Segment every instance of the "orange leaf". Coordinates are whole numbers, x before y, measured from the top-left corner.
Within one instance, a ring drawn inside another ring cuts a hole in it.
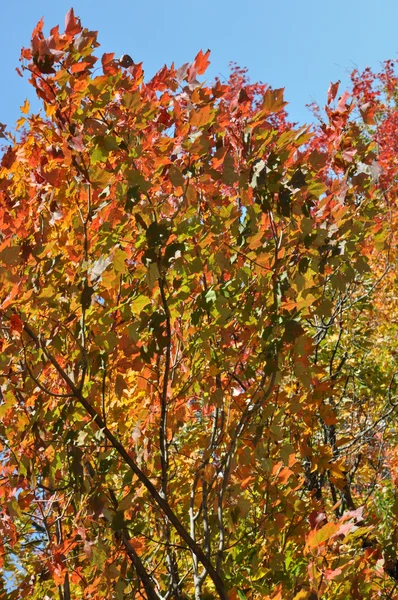
[[[209,104],[198,111],[194,111],[191,115],[190,121],[191,125],[197,127],[201,127],[207,124],[214,119],[214,113],[212,108]]]
[[[310,549],[314,549],[327,543],[336,533],[339,529],[340,525],[332,522],[329,522],[320,529],[314,529],[309,533],[306,544],[304,553],[307,553]]]
[[[240,485],[241,489],[245,490],[246,489],[248,488],[252,481],[254,481],[255,478],[252,476],[250,476],[241,481]]]
[[[210,63],[209,59],[208,58],[210,54],[210,50],[208,50],[204,54],[201,49],[195,58],[194,65],[194,66],[196,70],[197,74],[201,75],[205,72]]]
[[[294,472],[290,469],[286,467],[279,472],[278,477],[279,483],[282,483],[280,484],[285,485],[290,477],[293,473]]]

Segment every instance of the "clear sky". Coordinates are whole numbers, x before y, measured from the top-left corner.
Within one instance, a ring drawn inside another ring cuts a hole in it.
[[[398,44],[398,0],[245,0],[171,0],[53,0],[0,0],[0,54],[3,58],[0,64],[0,121],[12,127],[19,115],[19,107],[27,97],[33,99],[34,91],[15,72],[21,47],[29,45],[30,34],[39,19],[44,15],[46,31],[56,24],[63,24],[66,11],[72,6],[85,27],[99,31],[99,40],[102,46],[96,52],[115,52],[116,57],[128,52],[137,63],[143,61],[146,75],[151,76],[165,64],[175,63],[177,67],[192,60],[200,49],[212,51],[210,67],[206,78],[228,75],[230,60],[248,68],[251,80],[265,82],[275,87],[285,87],[291,119],[303,122],[311,120],[311,115],[305,105],[313,101],[324,103],[329,82],[339,79],[347,85],[349,72],[356,66],[361,69],[368,65],[376,68],[384,59],[397,58]]]

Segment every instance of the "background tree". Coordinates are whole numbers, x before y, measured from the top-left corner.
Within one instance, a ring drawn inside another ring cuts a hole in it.
[[[315,129],[288,123],[282,91],[249,83],[246,72],[235,67],[228,82],[200,83],[210,53],[199,52],[192,65],[165,67],[145,83],[143,69],[128,56],[103,55],[100,72],[93,52],[98,46],[96,33],[83,28],[71,9],[62,34],[56,26],[45,38],[41,20],[32,34],[31,48],[22,50],[22,67],[43,103],[43,113],[33,116],[26,101],[16,137],[6,133],[11,143],[3,155],[0,172],[1,384],[0,418],[3,598],[222,598],[329,599],[394,597],[397,579],[395,511],[398,457],[396,451],[396,278],[395,274],[397,86],[391,62],[381,74],[353,74],[353,91],[337,98],[338,84],[331,84],[325,113]]]

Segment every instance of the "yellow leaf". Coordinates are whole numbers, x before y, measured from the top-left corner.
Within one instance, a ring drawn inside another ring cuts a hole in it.
[[[16,125],[16,129],[19,130],[25,123],[26,119],[23,117],[21,117],[17,120]]]
[[[57,106],[54,102],[54,104],[48,104],[44,103],[45,107],[46,116],[49,117],[56,113],[55,112],[57,108]]]
[[[329,469],[331,475],[336,478],[345,480],[346,478],[346,470],[344,465],[341,461],[337,462],[338,461],[331,463]]]
[[[28,114],[30,109],[30,104],[27,98],[24,103],[20,108],[22,113],[24,114]]]
[[[121,274],[125,274],[128,270],[127,266],[125,262],[127,257],[127,255],[125,251],[119,248],[115,250],[113,258],[113,266],[116,272]]]
[[[269,572],[269,569],[267,568],[260,567],[256,573],[252,578],[253,581],[257,581],[264,578]]]
[[[307,600],[308,598],[308,592],[305,590],[301,590],[299,593],[294,596],[293,600]]]

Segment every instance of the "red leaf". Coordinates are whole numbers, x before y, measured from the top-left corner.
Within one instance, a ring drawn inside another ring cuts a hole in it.
[[[24,326],[23,323],[20,318],[17,314],[13,314],[10,320],[11,330],[20,333],[22,332]]]
[[[140,63],[136,63],[132,66],[129,69],[131,75],[136,83],[137,84],[142,82],[144,75],[144,71],[142,67],[142,62]]]
[[[104,53],[101,60],[104,73],[104,74],[108,75],[112,75],[117,73],[118,68],[117,70],[118,65],[117,61],[114,60],[114,53]]]
[[[375,109],[370,102],[369,102],[362,104],[359,108],[359,110],[365,124],[370,125],[374,125],[376,121],[374,117]]]
[[[250,101],[250,98],[248,94],[247,93],[246,89],[242,88],[239,93],[238,100],[239,103]]]
[[[339,80],[335,83],[330,83],[327,96],[327,103],[330,104],[335,98],[337,94],[340,82],[340,80]]]
[[[199,75],[203,74],[206,70],[210,63],[209,59],[208,58],[210,54],[210,50],[208,50],[203,54],[202,50],[201,49],[195,58],[194,63],[194,67],[196,71],[197,74]]]
[[[311,529],[313,529],[317,527],[322,526],[327,522],[326,514],[323,512],[319,512],[315,510],[309,515],[309,518]]]
[[[60,187],[62,183],[62,179],[63,171],[60,169],[54,169],[47,171],[43,171],[43,175],[46,181],[51,184],[52,187],[58,188]]]
[[[5,153],[2,158],[1,163],[2,167],[9,169],[15,161],[16,157],[16,152],[10,147],[9,146],[7,150]]]
[[[66,15],[65,20],[65,33],[68,35],[73,36],[78,34],[82,31],[82,27],[80,23],[80,19],[75,17],[73,8],[71,8]]]

